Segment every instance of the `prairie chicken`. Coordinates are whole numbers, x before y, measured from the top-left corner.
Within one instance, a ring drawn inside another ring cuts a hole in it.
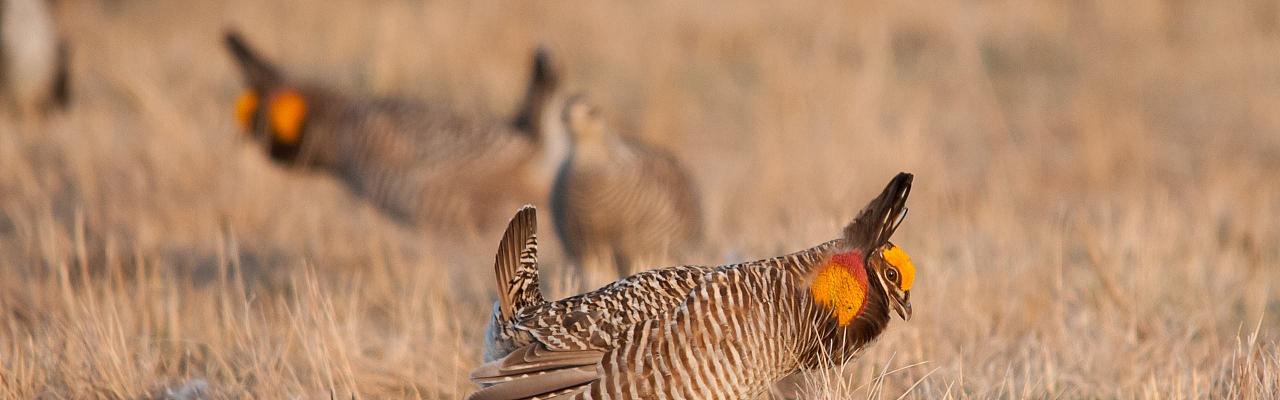
[[[67,47],[57,36],[55,23],[45,0],[0,0],[0,95],[14,112],[23,117],[33,116],[37,112],[64,106],[69,100]]]
[[[236,119],[251,138],[263,146],[271,159],[281,165],[325,171],[341,179],[353,192],[374,202],[390,215],[414,225],[440,227],[483,226],[501,210],[545,195],[551,176],[538,176],[533,165],[549,162],[543,158],[537,133],[522,131],[509,122],[468,119],[444,109],[413,100],[386,98],[362,98],[345,95],[317,84],[294,82],[250,47],[237,32],[227,32],[224,43],[241,70],[247,87],[235,104]],[[545,62],[537,61],[525,108],[543,104],[537,99],[558,82],[552,72],[539,70]],[[536,58],[548,57],[541,51]]]
[[[564,108],[563,122],[571,139],[571,148],[553,184],[550,205],[558,233],[571,260],[579,266],[593,268],[611,264],[617,269],[617,276],[630,275],[632,263],[680,256],[697,247],[702,240],[703,220],[699,197],[693,181],[677,159],[670,153],[612,133],[597,109],[580,96],[568,100]]]
[[[888,326],[891,310],[906,321],[911,316],[910,293],[916,270],[904,250],[888,241],[905,216],[912,175],[901,172],[842,232],[842,237],[799,252],[759,261],[715,267],[685,266],[642,272],[591,292],[549,303],[538,292],[534,209],[522,208],[511,222],[501,242],[495,264],[499,294],[486,337],[486,363],[472,372],[471,379],[485,387],[468,398],[475,400],[518,399],[582,399],[753,398],[766,392],[776,381],[800,371],[848,362]]]

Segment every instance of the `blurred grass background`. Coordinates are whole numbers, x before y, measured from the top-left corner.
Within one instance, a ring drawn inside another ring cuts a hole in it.
[[[71,44],[75,102],[69,112],[35,123],[0,117],[0,395],[15,398],[163,398],[199,384],[213,397],[458,398],[473,388],[465,376],[478,363],[480,338],[490,308],[492,255],[497,236],[451,246],[388,219],[324,175],[279,169],[239,138],[231,107],[241,83],[219,40],[223,29],[234,26],[291,74],[354,92],[423,98],[480,118],[507,118],[522,94],[532,47],[544,43],[565,69],[570,86],[590,93],[620,130],[673,150],[694,170],[711,223],[705,264],[754,259],[803,248],[830,238],[898,170],[917,174],[909,218],[895,237],[920,266],[913,321],[894,324],[856,363],[813,377],[813,398],[1163,398],[1280,397],[1280,176],[1280,4],[1273,1],[959,1],[879,3],[814,0],[776,3],[599,2],[233,1],[156,2],[109,0],[58,3],[56,18]],[[544,266],[564,282],[558,247],[543,245]],[[544,212],[543,237],[553,234]]]

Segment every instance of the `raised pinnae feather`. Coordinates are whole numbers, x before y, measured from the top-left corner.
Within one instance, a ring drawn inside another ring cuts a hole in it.
[[[555,92],[559,85],[560,79],[560,73],[554,64],[549,50],[544,46],[539,46],[535,51],[533,58],[530,80],[524,98],[513,123],[516,128],[537,136],[542,134],[541,129],[544,124],[538,116],[548,104],[550,98]]]
[[[867,205],[851,223],[844,228],[844,238],[852,247],[868,250],[876,248],[886,243],[904,219],[907,211],[905,204],[911,189],[913,175],[902,171],[892,179],[881,193]]]
[[[224,34],[224,41],[225,45],[239,66],[248,86],[259,88],[265,88],[279,83],[282,77],[278,69],[259,55],[256,51],[251,48],[239,32],[233,29],[227,29]]]
[[[554,84],[558,83],[559,76],[552,65],[549,50],[544,46],[540,46],[535,50],[534,65],[534,81],[546,84]]]
[[[501,241],[495,259],[495,272],[501,315],[504,320],[510,320],[521,309],[543,303],[544,301],[539,289],[536,229],[537,229],[536,208],[531,205],[525,205],[519,209],[509,223]]]

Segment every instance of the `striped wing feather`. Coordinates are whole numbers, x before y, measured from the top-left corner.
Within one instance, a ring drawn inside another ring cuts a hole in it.
[[[471,375],[472,380],[480,384],[494,384],[511,381],[562,369],[570,369],[583,366],[593,366],[599,362],[605,352],[594,350],[570,351],[552,351],[538,343],[532,343],[514,351],[505,357],[485,364],[473,371]]]

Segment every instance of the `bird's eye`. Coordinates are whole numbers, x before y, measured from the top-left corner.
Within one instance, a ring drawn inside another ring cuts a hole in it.
[[[898,281],[898,272],[896,268],[890,267],[892,268],[887,269],[886,272],[886,278],[890,280],[892,282],[897,283]]]

